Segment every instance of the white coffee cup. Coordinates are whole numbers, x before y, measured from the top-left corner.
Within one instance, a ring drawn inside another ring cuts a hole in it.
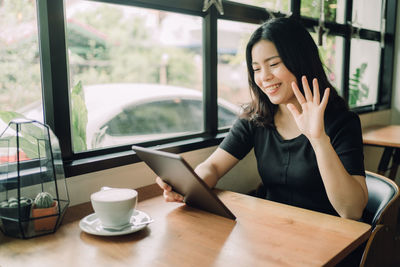
[[[100,220],[103,227],[108,228],[118,228],[128,224],[132,215],[137,204],[138,195],[137,191],[133,189],[123,188],[103,188],[99,191],[91,194],[91,200],[92,206],[97,216]]]

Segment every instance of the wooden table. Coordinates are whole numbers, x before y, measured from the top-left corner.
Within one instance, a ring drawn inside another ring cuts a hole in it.
[[[161,195],[138,203],[138,209],[147,212],[155,221],[146,228],[138,232],[123,236],[107,237],[94,236],[81,231],[78,225],[79,219],[68,221],[67,217],[55,234],[24,240],[5,237],[0,234],[0,263],[1,267],[34,266],[97,266],[250,266],[333,266],[369,238],[370,232],[370,225],[337,217],[289,206],[232,192],[222,191],[219,196],[238,218],[234,221],[195,209],[179,203],[165,203]]]
[[[377,125],[363,129],[363,140],[364,144],[369,145],[375,146],[384,147],[384,151],[380,160],[378,168],[378,173],[385,176],[385,172],[390,169],[390,172],[388,176],[390,179],[395,180],[397,171],[400,161],[400,125],[391,125],[383,126]],[[392,161],[392,165],[389,169],[388,166],[391,159]]]

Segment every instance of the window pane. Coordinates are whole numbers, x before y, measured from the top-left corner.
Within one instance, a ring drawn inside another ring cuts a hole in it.
[[[157,120],[165,124],[176,120],[176,114],[187,114],[177,96],[196,99],[196,107],[188,107],[195,109],[197,113],[202,114],[202,18],[156,10],[104,3],[84,1],[67,1],[66,9],[70,75],[71,85],[76,85],[81,81],[85,101],[74,101],[74,97],[80,98],[78,89],[71,99],[73,118],[72,126],[75,130],[73,136],[74,151],[79,152],[84,150],[165,138],[182,132],[191,133],[204,130],[202,117],[184,125],[178,125],[176,129],[155,125]],[[86,115],[85,107],[87,111],[86,138],[79,130],[79,120]]]
[[[8,121],[21,115],[31,118],[43,121],[42,98],[39,52],[36,9],[36,1],[20,0],[6,0],[0,2],[0,134],[7,127]],[[34,113],[27,112],[33,107],[36,107]]]
[[[201,126],[197,122],[202,120],[202,104],[200,100],[183,100],[178,97],[173,100],[157,101],[127,108],[122,112],[116,116],[109,122],[104,125],[108,128],[105,132],[113,136],[129,136],[133,132],[140,134],[151,134],[155,133],[159,134],[166,133],[173,133],[191,131],[194,129],[201,130]],[[152,118],[150,121],[147,114],[152,114]]]
[[[373,30],[380,31],[381,24],[381,20],[382,0],[354,0],[353,3],[352,21],[354,26]]]
[[[237,2],[249,5],[252,5],[266,8],[270,10],[278,12],[279,11],[283,13],[288,13],[289,11],[289,0],[234,0],[231,2]]]
[[[236,105],[236,109],[242,105],[250,101],[250,95],[248,83],[245,53],[245,49],[250,36],[259,25],[222,20],[218,20],[218,97],[230,102],[226,105]],[[219,128],[229,125],[232,125],[233,121],[229,124],[227,119],[223,124],[222,122],[222,118],[219,118]]]
[[[329,80],[336,89],[338,93],[342,95],[342,88],[340,87],[342,83],[342,75],[343,57],[344,37],[328,35],[323,37],[323,45],[318,47],[320,56],[322,61],[324,65],[325,70]],[[311,31],[311,35],[317,44],[317,34]]]
[[[351,46],[350,69],[349,80],[349,103],[350,107],[369,105],[377,103],[378,82],[379,74],[381,49],[379,42],[355,39],[351,39]]]
[[[329,21],[341,23],[344,23],[344,19],[345,1],[343,0],[323,0],[324,4],[325,21]],[[302,16],[310,17],[320,19],[320,0],[302,0],[301,3],[301,12],[300,10]]]
[[[238,115],[238,110],[234,109],[228,108],[221,105],[219,105],[218,108],[218,126],[219,128],[228,127],[234,124],[232,123],[237,119]]]

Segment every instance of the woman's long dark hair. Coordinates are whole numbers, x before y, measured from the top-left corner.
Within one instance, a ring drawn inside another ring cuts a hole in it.
[[[304,93],[301,83],[301,78],[304,74],[311,85],[312,78],[317,78],[319,85],[321,98],[322,98],[325,88],[330,87],[330,94],[328,103],[325,114],[329,114],[334,110],[341,109],[347,110],[348,107],[343,98],[340,97],[335,89],[328,79],[319,56],[318,48],[308,31],[296,20],[292,18],[274,18],[266,22],[257,29],[251,36],[246,48],[246,61],[247,65],[249,86],[251,91],[252,99],[250,103],[244,110],[242,117],[246,118],[253,121],[260,126],[274,126],[274,116],[278,108],[278,105],[273,104],[262,90],[256,84],[254,78],[254,72],[252,66],[252,49],[255,44],[261,40],[266,40],[272,42],[275,46],[283,63],[287,68],[296,78],[301,92]]]

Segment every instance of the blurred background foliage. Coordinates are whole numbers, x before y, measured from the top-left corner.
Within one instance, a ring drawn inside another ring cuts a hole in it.
[[[196,81],[195,53],[187,49],[171,47],[165,48],[160,46],[153,29],[148,27],[142,16],[126,16],[121,8],[114,8],[108,6],[100,6],[96,9],[75,14],[73,19],[68,24],[68,41],[71,52],[78,50],[70,44],[70,40],[74,38],[74,20],[80,24],[87,25],[96,30],[99,36],[104,36],[103,40],[90,36],[86,33],[87,39],[80,37],[80,42],[74,45],[89,48],[69,57],[75,56],[70,62],[71,77],[74,83],[81,81],[85,84],[110,83],[116,82],[120,83],[129,82],[161,83],[160,78],[161,65],[164,57],[168,54],[168,65],[167,78],[168,84],[191,87]],[[160,25],[162,22],[162,15],[160,15]]]
[[[133,82],[160,83],[160,66],[164,53],[168,54],[168,67],[167,78],[168,84],[190,87],[197,82],[196,67],[194,58],[195,54],[188,49],[170,47],[162,53],[157,41],[152,39],[152,30],[146,26],[142,17],[138,16],[124,16],[121,9],[103,5],[96,9],[79,13],[67,22],[67,42],[69,50],[70,86],[76,85],[80,80],[83,85],[118,82]],[[8,29],[0,35],[0,98],[1,110],[17,110],[31,103],[41,101],[41,76],[35,6],[35,0],[20,0],[18,1],[0,1],[0,29]],[[24,31],[23,36],[19,32]]]

